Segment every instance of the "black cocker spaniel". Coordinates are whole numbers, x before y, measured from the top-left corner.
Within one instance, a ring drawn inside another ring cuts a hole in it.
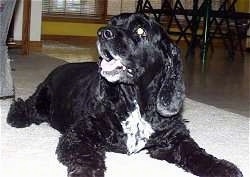
[[[180,51],[171,41],[160,25],[142,15],[136,14],[122,14],[112,18],[107,26],[99,29],[98,34],[97,46],[100,58],[98,63],[74,63],[61,66],[52,71],[46,79],[38,87],[34,94],[25,101],[19,98],[12,104],[6,122],[15,127],[26,127],[33,123],[38,124],[46,122],[62,133],[56,152],[58,156],[59,161],[68,167],[68,177],[103,177],[105,170],[105,152],[116,152],[130,154],[146,150],[151,157],[173,163],[189,172],[202,177],[243,177],[241,171],[233,164],[225,160],[220,160],[208,154],[194,142],[189,133],[182,118],[181,114],[184,97],[184,85],[182,75],[182,66],[180,56]]]

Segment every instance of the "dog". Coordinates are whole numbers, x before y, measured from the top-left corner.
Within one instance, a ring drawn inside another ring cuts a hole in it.
[[[182,108],[185,95],[185,90],[182,73],[182,65],[179,48],[173,43],[160,25],[153,20],[141,14],[129,14],[125,13],[112,18],[106,27],[100,28],[97,33],[97,47],[100,57],[98,63],[73,63],[60,66],[50,73],[46,79],[39,85],[34,93],[26,101],[19,98],[11,105],[7,118],[7,123],[14,127],[20,128],[35,124],[46,122],[61,133],[56,152],[59,161],[67,167],[69,177],[104,177],[105,171],[105,152],[116,152],[130,155],[145,150],[153,158],[173,163],[187,171],[202,177],[243,177],[241,171],[233,164],[225,160],[221,160],[209,154],[196,143],[190,136],[189,130],[185,126],[186,121],[182,117]]]

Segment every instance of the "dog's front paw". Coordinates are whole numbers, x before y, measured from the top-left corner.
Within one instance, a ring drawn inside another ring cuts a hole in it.
[[[220,160],[214,164],[209,171],[209,175],[205,177],[243,177],[243,175],[241,171],[233,164],[225,160]]]
[[[70,170],[69,169],[68,176],[69,177],[104,177],[104,170],[102,169],[92,169],[88,167],[75,167],[74,169]]]
[[[11,105],[7,118],[7,123],[12,126],[18,128],[23,128],[28,126],[32,123],[31,122],[27,117],[26,113],[27,111],[25,103],[22,99],[19,98],[19,99],[12,104]]]

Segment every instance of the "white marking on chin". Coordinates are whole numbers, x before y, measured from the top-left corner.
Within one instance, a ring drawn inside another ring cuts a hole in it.
[[[112,74],[111,72],[115,70],[119,67],[120,67],[124,68],[125,66],[121,64],[122,63],[118,60],[116,60],[114,59],[110,61],[106,61],[104,58],[101,62],[100,66],[101,70],[101,75],[105,78],[110,82],[114,82],[118,81],[121,77],[121,73]]]
[[[111,75],[109,75],[105,73],[102,71],[101,70],[101,75],[109,82],[113,83],[119,81],[121,77],[121,74]]]
[[[127,135],[127,141],[126,143],[129,154],[135,153],[139,151],[144,147],[152,133],[154,133],[154,131],[149,123],[144,120],[141,116],[139,105],[138,105],[135,100],[136,108],[129,116],[126,120],[121,123],[123,128],[124,133],[128,134]]]

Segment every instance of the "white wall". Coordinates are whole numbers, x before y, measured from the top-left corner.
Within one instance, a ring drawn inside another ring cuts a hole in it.
[[[14,40],[20,41],[21,39],[22,41],[22,29],[23,13],[23,0],[17,0],[16,3],[16,5],[14,17]]]
[[[42,19],[41,21],[42,13],[42,0],[32,0],[31,5],[31,16],[30,37],[30,41],[40,41],[41,39],[41,25]],[[23,0],[17,0],[16,11],[15,15],[14,30],[14,40],[18,41],[22,40],[22,32],[23,14]]]

